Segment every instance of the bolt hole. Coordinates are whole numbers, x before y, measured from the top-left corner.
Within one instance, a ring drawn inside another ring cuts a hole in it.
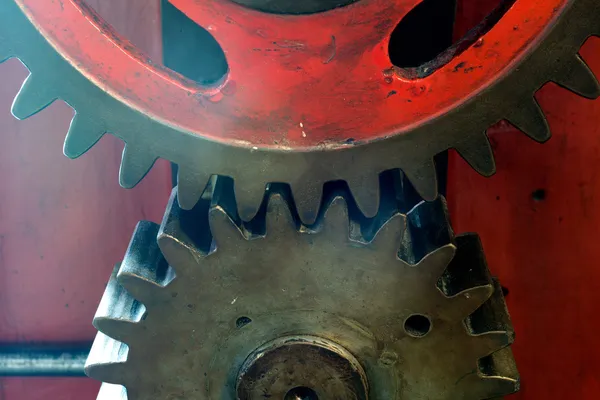
[[[543,189],[537,189],[532,193],[532,197],[534,201],[542,201],[546,199],[546,191]]]
[[[251,323],[253,321],[249,317],[243,316],[236,320],[236,326],[237,328],[241,328]]]
[[[423,337],[429,333],[431,329],[432,324],[429,318],[425,315],[415,314],[406,319],[404,326],[406,333],[414,337]]]
[[[409,79],[424,78],[449,63],[472,45],[481,46],[479,39],[489,31],[504,15],[516,0],[492,0],[484,7],[485,13],[474,18],[467,18],[467,14],[460,7],[457,11],[457,2],[446,0],[423,0],[403,18],[394,30],[389,40],[389,54],[392,64],[399,67],[399,72]],[[468,29],[454,29],[455,16],[472,23]],[[455,72],[469,73],[475,67],[467,65],[460,65],[455,68]],[[458,33],[458,37],[452,33]]]
[[[291,389],[286,395],[284,400],[318,400],[318,396],[316,392],[310,388],[304,387],[296,387],[298,388]]]

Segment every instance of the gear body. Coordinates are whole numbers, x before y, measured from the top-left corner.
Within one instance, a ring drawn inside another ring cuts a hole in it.
[[[546,82],[553,81],[591,99],[599,95],[598,82],[576,52],[589,36],[600,32],[600,7],[596,0],[518,0],[476,43],[452,49],[431,73],[412,78],[389,61],[387,46],[392,28],[419,2],[415,0],[365,0],[325,12],[307,15],[279,15],[255,11],[230,2],[172,0],[193,20],[213,33],[228,55],[229,71],[219,84],[201,86],[152,63],[118,35],[81,1],[58,2],[31,0],[9,0],[0,5],[0,59],[19,57],[32,72],[14,103],[13,114],[26,119],[60,97],[78,111],[66,139],[65,154],[75,158],[89,149],[104,133],[111,132],[126,141],[120,177],[122,186],[132,187],[146,174],[158,156],[180,164],[179,200],[183,208],[193,208],[213,173],[234,178],[240,214],[247,221],[257,213],[266,184],[274,182],[290,183],[303,222],[314,223],[326,181],[347,180],[362,212],[374,217],[380,198],[377,173],[401,167],[425,199],[435,199],[437,189],[433,155],[453,147],[479,172],[488,176],[495,171],[493,154],[484,132],[489,126],[505,118],[539,142],[549,139],[548,123],[532,95]]]
[[[290,193],[271,191],[264,201],[260,217],[265,218],[265,226],[244,224],[226,211],[234,209],[226,200],[233,194],[213,194],[212,200],[202,200],[191,213],[180,209],[174,196],[161,226],[140,222],[125,258],[112,277],[95,319],[99,332],[86,369],[91,377],[127,387],[127,400],[167,399],[175,395],[188,399],[259,399],[266,395],[281,399],[288,392],[305,387],[327,399],[486,399],[514,392],[518,387],[518,377],[509,347],[514,335],[499,285],[490,278],[477,236],[454,237],[446,219],[445,202],[421,203],[405,216],[397,213],[377,230],[373,240],[366,240],[352,215],[356,213],[340,193],[329,193],[321,226],[303,227],[290,204]],[[298,356],[288,360],[290,368],[280,363],[277,351],[304,354],[306,361],[291,368]],[[98,399],[104,400],[116,390],[114,386],[106,385]],[[324,364],[317,359],[335,360],[334,353],[343,361]],[[293,346],[307,346],[305,351]],[[338,366],[343,373],[333,373]]]

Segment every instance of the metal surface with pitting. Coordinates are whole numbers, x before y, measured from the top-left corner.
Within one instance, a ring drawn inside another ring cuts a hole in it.
[[[517,391],[519,380],[510,348],[514,335],[499,285],[490,276],[477,235],[454,237],[447,220],[445,201],[421,202],[407,213],[382,211],[386,218],[373,221],[361,220],[352,197],[339,187],[328,187],[318,225],[302,226],[285,185],[271,185],[256,220],[244,224],[235,213],[231,181],[217,179],[201,202],[190,212],[180,209],[174,192],[162,225],[140,222],[122,264],[116,267],[94,320],[99,331],[85,369],[89,376],[104,381],[99,400],[235,399],[247,400],[256,398],[242,389],[259,351],[291,337],[312,338],[344,355],[340,365],[322,369],[322,373],[334,378],[350,368],[356,386],[368,387],[369,400],[417,399],[428,400],[489,399]],[[328,388],[320,381],[302,381],[302,372],[294,372],[296,379],[286,380],[284,369],[263,371],[276,381],[275,394],[308,397]],[[339,399],[365,398],[359,394]]]
[[[543,142],[550,136],[545,118],[533,96],[545,82],[552,81],[590,99],[599,96],[598,82],[577,53],[588,36],[600,33],[600,3],[595,0],[517,0],[494,26],[477,41],[455,53],[432,74],[421,79],[408,79],[388,58],[389,37],[395,26],[420,0],[364,0],[325,12],[306,15],[283,15],[258,12],[232,2],[171,0],[190,18],[210,32],[225,51],[230,71],[216,86],[201,86],[150,62],[80,1],[7,0],[0,3],[0,59],[18,56],[32,72],[15,101],[12,113],[25,119],[59,97],[78,110],[65,141],[65,153],[72,158],[83,154],[107,131],[125,140],[120,179],[123,187],[135,186],[159,156],[180,164],[179,201],[184,209],[193,208],[212,174],[233,177],[241,218],[249,221],[258,210],[266,183],[289,182],[303,222],[311,224],[316,218],[325,181],[347,180],[363,213],[374,216],[379,202],[378,172],[401,167],[426,199],[437,196],[433,155],[453,147],[479,172],[488,176],[495,172],[494,156],[484,131],[504,117],[534,139]]]

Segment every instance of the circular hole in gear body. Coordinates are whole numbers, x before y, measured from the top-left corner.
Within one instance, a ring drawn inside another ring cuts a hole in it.
[[[330,10],[348,5],[359,0],[231,0],[234,2],[249,8],[269,13],[278,14],[311,14]]]
[[[317,393],[313,390],[309,388],[305,387],[296,387],[287,393],[284,400],[319,400]]]
[[[427,316],[419,314],[414,314],[407,318],[404,324],[404,328],[407,334],[411,336],[419,338],[427,335],[431,331],[432,325],[431,320]]]
[[[243,327],[251,323],[252,321],[252,319],[248,317],[244,316],[240,317],[236,320],[236,326],[238,329]]]

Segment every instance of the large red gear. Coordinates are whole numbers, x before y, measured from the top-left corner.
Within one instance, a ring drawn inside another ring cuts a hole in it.
[[[58,96],[79,112],[68,136],[65,152],[74,158],[88,149],[105,132],[113,133],[127,141],[120,182],[127,188],[136,184],[159,156],[183,165],[180,177],[180,201],[185,208],[193,207],[211,174],[230,175],[236,180],[236,194],[244,220],[255,214],[266,184],[276,181],[290,183],[304,221],[314,222],[324,182],[343,179],[349,184],[362,211],[369,216],[375,215],[380,197],[376,174],[387,169],[402,168],[422,195],[430,200],[437,194],[433,155],[454,147],[480,172],[489,176],[495,169],[491,149],[482,131],[505,117],[539,142],[549,138],[548,126],[532,94],[550,79],[582,95],[595,98],[599,92],[597,81],[576,52],[589,35],[600,32],[600,4],[594,0],[517,0],[494,26],[464,50],[447,53],[448,62],[437,62],[434,72],[422,70],[416,79],[391,63],[388,53],[389,38],[395,26],[421,0],[365,0],[325,12],[306,15],[268,14],[226,1],[171,0],[192,19],[208,30],[223,47],[230,69],[217,85],[202,86],[154,63],[119,36],[80,0],[43,1],[35,0],[10,0],[1,5],[1,15],[24,26],[14,27],[6,21],[0,31],[6,49],[0,48],[0,57],[16,55],[32,70],[32,78],[25,84],[12,110],[20,118],[39,111]],[[58,71],[70,74],[67,82],[58,78]],[[30,21],[47,42],[31,31]],[[51,57],[48,42],[60,56]],[[24,41],[37,42],[25,49]]]
[[[216,86],[201,86],[154,64],[146,56],[134,53],[130,45],[115,35],[94,12],[81,1],[57,1],[17,0],[28,16],[61,53],[74,63],[91,79],[131,106],[158,119],[208,139],[238,146],[296,150],[319,150],[324,146],[330,149],[347,146],[349,141],[366,142],[404,133],[458,106],[501,77],[512,64],[517,62],[545,35],[547,30],[570,2],[566,0],[519,0],[485,36],[441,68],[424,78],[412,79],[404,77],[401,69],[392,65],[388,52],[389,39],[398,22],[422,0],[366,0],[327,12],[309,15],[277,15],[252,10],[227,1],[209,0],[198,2],[187,0],[171,0],[173,4],[212,34],[224,49],[229,67],[227,75]]]

